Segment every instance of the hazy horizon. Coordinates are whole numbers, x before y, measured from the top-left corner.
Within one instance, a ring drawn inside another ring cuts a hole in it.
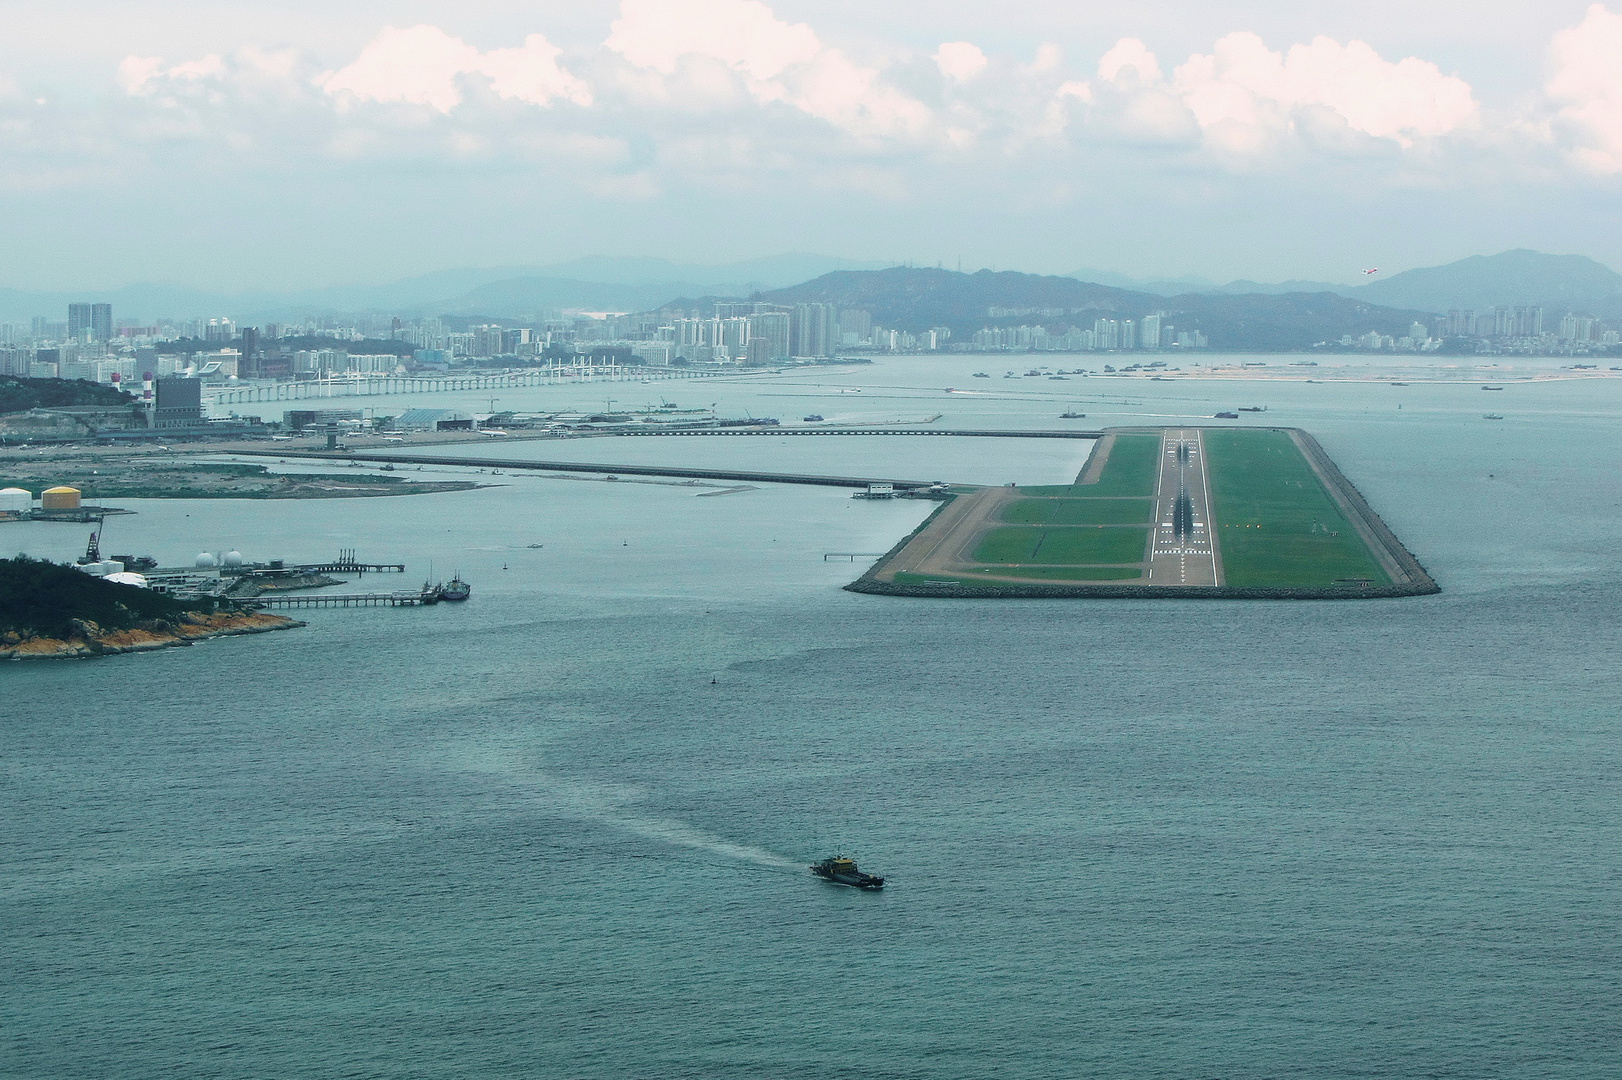
[[[876,10],[840,0],[596,0],[551,5],[360,2],[340,9],[299,0],[197,4],[68,0],[40,12],[11,2],[12,31],[0,44],[0,186],[8,200],[0,283],[47,292],[163,281],[245,293],[388,282],[452,268],[549,265],[609,253],[717,266],[799,250],[857,260],[1064,274],[1090,266],[1132,278],[1355,282],[1362,267],[1401,270],[1521,247],[1622,262],[1616,194],[1622,171],[1622,5],[1375,1],[1358,7],[1266,1],[1223,7],[1168,0],[1097,10],[1047,1],[1008,11],[907,0]]]

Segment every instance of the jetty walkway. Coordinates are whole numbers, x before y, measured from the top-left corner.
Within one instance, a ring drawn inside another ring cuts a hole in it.
[[[278,596],[262,595],[240,601],[242,605],[256,608],[279,607],[294,608],[384,606],[417,606],[439,603],[439,593],[434,590],[385,593],[352,594],[313,594]]]
[[[629,464],[612,464],[397,453],[377,454],[349,452],[232,450],[231,454],[304,461],[308,460],[355,461],[395,464],[414,464],[470,468],[604,474],[612,476],[629,475],[860,488],[889,483],[897,491],[927,489],[945,481],[887,478],[790,474],[745,470]]]
[[[747,426],[720,428],[704,427],[645,430],[605,430],[587,433],[571,433],[571,437],[592,436],[631,436],[640,437],[663,436],[916,436],[1059,439],[1097,439],[1103,437],[1103,431],[1047,430],[946,429],[875,427],[846,427],[812,428],[761,426]]]

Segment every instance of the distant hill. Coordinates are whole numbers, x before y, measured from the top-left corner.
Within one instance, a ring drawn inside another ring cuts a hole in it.
[[[134,401],[132,396],[116,388],[82,380],[73,380],[0,376],[0,415],[26,411],[36,408],[56,408],[74,406],[103,406],[114,407]]]
[[[172,620],[190,612],[203,610],[203,605],[186,604],[143,588],[107,582],[73,568],[23,556],[0,560],[0,632],[66,638],[74,632],[74,621],[94,622],[102,630],[122,630],[132,628],[144,621],[159,619]]]
[[[1441,266],[1408,270],[1357,288],[1351,293],[1370,302],[1442,313],[1454,309],[1471,310],[1518,306],[1540,306],[1559,312],[1570,310],[1608,317],[1622,316],[1622,275],[1587,257],[1576,255],[1552,255],[1521,249],[1490,256],[1475,256]]]
[[[988,308],[1052,310],[1075,316],[1090,312],[1102,317],[1114,312],[1141,312],[1155,309],[1163,302],[1159,297],[1063,277],[983,270],[970,274],[940,269],[896,267],[877,271],[837,271],[789,288],[761,293],[759,300],[782,304],[821,302],[868,310],[876,323],[896,329],[923,330],[945,325],[960,335],[990,324],[1052,321],[1054,317],[1035,314],[988,316]]]
[[[1294,350],[1373,330],[1396,337],[1406,335],[1409,325],[1425,313],[1376,306],[1331,293],[1245,294],[1193,293],[1171,297],[1079,281],[1074,278],[985,271],[969,274],[933,269],[893,268],[879,271],[831,273],[801,285],[762,294],[760,300],[781,304],[828,302],[869,311],[878,325],[917,332],[936,326],[948,326],[959,341],[984,327],[1025,324],[1090,326],[1095,318],[1133,318],[1159,312],[1179,330],[1205,332],[1213,348],[1270,351]]]
[[[1222,284],[1199,277],[1188,276],[1171,279],[1135,279],[1107,271],[1084,269],[1065,275],[1079,280],[1165,296],[1175,296],[1199,293],[1244,294],[1252,293],[1279,294],[1298,292],[1332,292],[1350,296],[1352,288],[1331,283],[1307,280],[1291,280],[1274,283],[1264,283],[1241,279]]]
[[[1488,310],[1501,307],[1540,306],[1555,314],[1568,310],[1610,318],[1622,317],[1622,275],[1591,259],[1577,255],[1550,255],[1522,248],[1488,256],[1476,256],[1439,266],[1413,269],[1353,286],[1306,280],[1265,283],[1242,279],[1220,285],[1194,278],[1140,281],[1103,271],[1077,270],[1070,277],[1163,296],[1181,296],[1195,293],[1237,295],[1255,294],[1332,293],[1379,306],[1438,314],[1454,310]]]

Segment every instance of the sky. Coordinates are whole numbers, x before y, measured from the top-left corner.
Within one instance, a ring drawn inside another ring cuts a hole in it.
[[[716,264],[794,251],[921,264],[1065,273],[1086,266],[1130,275],[1352,282],[1366,266],[1390,272],[1519,247],[1622,261],[1622,1],[1302,0],[1026,0],[1018,5],[965,0],[553,0],[549,1],[331,0],[0,0],[0,286],[43,289],[100,288],[153,280],[244,291],[389,280],[456,266],[544,265],[587,255],[645,255]]]

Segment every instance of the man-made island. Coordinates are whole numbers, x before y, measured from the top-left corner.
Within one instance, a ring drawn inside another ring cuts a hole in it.
[[[137,586],[104,580],[74,568],[23,556],[0,560],[0,659],[83,658],[187,645],[209,638],[267,632],[306,625],[295,620],[263,612],[239,611],[212,602],[188,603]]]
[[[847,589],[858,592],[919,597],[1051,597],[1324,599],[1392,597],[1437,593],[1440,589],[1310,436],[1297,428],[1215,428],[1115,428],[1100,439],[1075,483],[1060,486],[980,488],[958,495]]]

